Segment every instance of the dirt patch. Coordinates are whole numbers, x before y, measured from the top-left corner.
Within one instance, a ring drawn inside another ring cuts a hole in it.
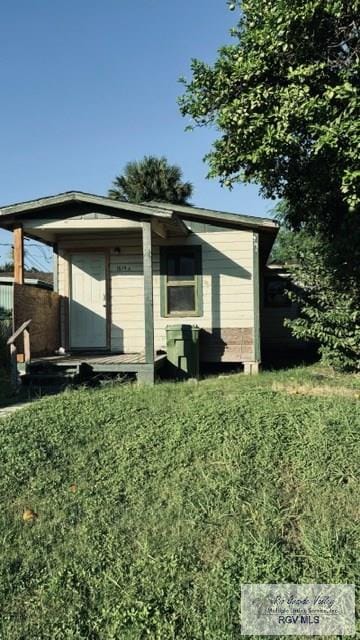
[[[284,392],[290,395],[326,396],[337,396],[350,398],[360,400],[360,390],[343,387],[327,385],[320,385],[316,386],[308,384],[295,384],[273,383],[272,388],[273,391],[277,391]]]

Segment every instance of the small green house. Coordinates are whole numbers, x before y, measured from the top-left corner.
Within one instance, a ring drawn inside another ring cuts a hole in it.
[[[31,355],[57,359],[58,364],[79,366],[84,365],[100,372],[135,372],[140,380],[153,381],[156,367],[166,354],[168,327],[180,325],[199,327],[199,363],[241,363],[247,373],[256,373],[261,362],[261,340],[262,284],[267,262],[279,225],[270,219],[160,202],[133,204],[112,200],[106,197],[74,191],[7,206],[0,209],[0,227],[14,232],[14,314],[16,331],[31,319]],[[52,246],[54,253],[54,292],[41,292],[25,285],[23,238],[28,237]]]

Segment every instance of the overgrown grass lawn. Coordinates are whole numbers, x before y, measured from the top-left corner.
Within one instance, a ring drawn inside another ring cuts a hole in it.
[[[311,368],[247,378],[238,374],[194,383],[160,384],[153,388],[121,385],[95,390],[73,391],[42,400],[0,422],[1,490],[1,515],[0,638],[5,640],[78,639],[107,640],[160,639],[215,640],[240,638],[240,583],[255,582],[356,582],[359,565],[358,489],[360,408],[360,379],[355,376],[331,376],[328,372]]]

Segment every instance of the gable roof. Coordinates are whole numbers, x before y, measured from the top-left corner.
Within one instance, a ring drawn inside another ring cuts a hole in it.
[[[71,191],[32,200],[8,205],[0,208],[0,220],[4,220],[9,216],[39,212],[44,209],[47,209],[61,205],[73,203],[83,203],[103,207],[107,207],[117,211],[117,210],[159,217],[171,218],[171,213],[167,210],[162,210],[160,206],[155,213],[153,208],[148,207],[146,204],[136,205],[131,203],[114,200],[107,197],[76,191]]]
[[[227,223],[233,225],[247,227],[253,229],[269,229],[274,230],[279,228],[279,224],[271,218],[266,218],[244,214],[233,213],[216,210],[208,209],[186,205],[179,205],[161,202],[157,203],[152,201],[147,203],[148,206],[156,208],[158,205],[163,210],[170,210],[179,215],[185,220],[196,220],[216,224]]]
[[[197,220],[203,222],[235,228],[268,231],[275,236],[279,227],[278,223],[271,219],[212,210],[190,206],[151,201],[146,203],[136,204],[114,200],[108,197],[76,191],[70,191],[51,196],[5,206],[0,208],[0,226],[7,227],[21,218],[26,218],[50,210],[56,218],[56,209],[70,204],[82,204],[87,205],[111,212],[114,216],[128,215],[134,218],[160,218],[164,221],[189,220]]]

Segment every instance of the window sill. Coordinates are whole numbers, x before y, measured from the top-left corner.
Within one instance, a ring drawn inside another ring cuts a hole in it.
[[[177,313],[172,313],[166,314],[168,313],[163,313],[162,312],[161,317],[168,318],[179,318],[198,317],[202,317],[204,313],[196,312],[175,312]]]

